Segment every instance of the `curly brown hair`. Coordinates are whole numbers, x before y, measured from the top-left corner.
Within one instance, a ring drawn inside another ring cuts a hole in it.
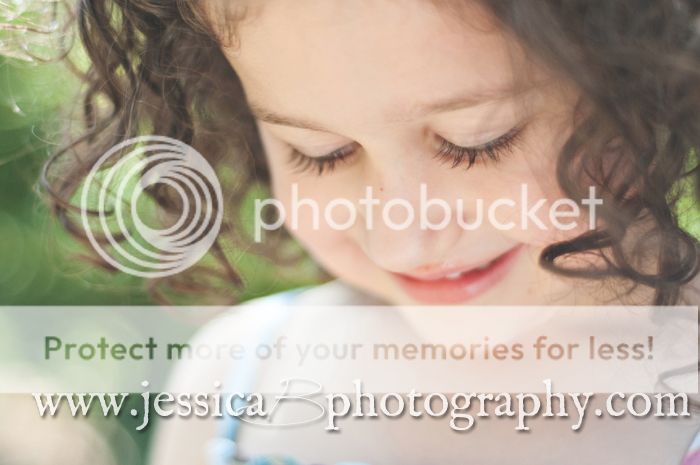
[[[656,305],[675,304],[681,299],[681,288],[698,274],[700,264],[699,241],[679,225],[678,200],[685,196],[700,197],[700,172],[696,155],[700,140],[700,3],[688,0],[653,2],[645,0],[481,0],[495,18],[537,58],[578,85],[582,92],[581,117],[559,156],[557,173],[560,186],[572,198],[583,198],[592,180],[605,193],[605,206],[599,210],[602,227],[574,239],[548,246],[540,257],[543,268],[568,277],[601,280],[619,278],[630,284],[629,291],[640,285],[653,290]],[[226,187],[229,194],[226,234],[234,233],[245,251],[264,252],[245,236],[235,214],[252,188],[268,183],[268,173],[253,118],[247,107],[241,83],[220,49],[224,42],[236,41],[234,23],[246,15],[232,0],[221,14],[207,15],[200,2],[185,0],[82,0],[77,9],[79,34],[92,65],[84,77],[87,86],[81,103],[84,134],[54,155],[47,165],[42,180],[53,202],[53,211],[73,235],[84,238],[84,230],[73,220],[70,200],[100,154],[120,142],[144,132],[179,139],[203,153],[214,168],[235,167],[235,180]],[[242,282],[218,242],[213,253],[219,260],[218,272],[231,282]],[[167,189],[153,189],[148,192],[163,210],[176,215],[180,207]],[[561,258],[589,253],[603,258],[589,268],[566,268]],[[79,162],[56,163],[73,153]],[[171,278],[181,285],[195,281],[178,276]],[[219,18],[214,26],[208,18]]]

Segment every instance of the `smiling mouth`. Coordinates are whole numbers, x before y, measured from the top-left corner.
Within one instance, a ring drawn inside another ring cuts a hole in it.
[[[500,282],[508,273],[514,264],[516,258],[522,247],[519,245],[482,265],[465,269],[454,268],[428,274],[410,274],[392,273],[405,293],[414,300],[422,304],[454,304],[465,303],[477,297]]]

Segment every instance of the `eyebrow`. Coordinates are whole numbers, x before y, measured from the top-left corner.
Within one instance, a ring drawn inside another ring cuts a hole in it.
[[[253,115],[258,119],[265,122],[276,125],[280,125],[304,129],[307,129],[324,132],[332,132],[323,126],[311,121],[299,118],[279,114],[253,102],[248,102],[248,105]]]
[[[474,107],[489,102],[503,100],[521,94],[512,88],[504,88],[500,89],[490,89],[476,93],[472,92],[468,94],[454,96],[433,102],[416,104],[406,108],[396,110],[387,118],[393,122],[404,122],[438,113],[442,113]],[[302,118],[280,114],[250,100],[248,104],[253,115],[260,120],[272,124],[325,132],[333,132],[321,124]]]

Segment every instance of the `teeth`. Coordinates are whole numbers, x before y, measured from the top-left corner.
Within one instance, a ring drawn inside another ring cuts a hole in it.
[[[460,278],[471,271],[481,271],[490,268],[493,262],[489,262],[485,264],[467,271],[458,272],[454,272],[443,276],[445,278],[435,278],[435,280],[445,279],[450,280],[456,280]]]

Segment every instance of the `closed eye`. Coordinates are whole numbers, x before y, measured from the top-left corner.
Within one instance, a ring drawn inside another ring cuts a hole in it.
[[[434,157],[454,168],[463,166],[469,169],[476,163],[481,160],[490,160],[496,162],[500,160],[502,156],[512,152],[514,146],[522,132],[524,127],[520,126],[512,129],[503,135],[486,143],[476,146],[466,147],[457,145],[443,138],[438,136],[439,149]]]
[[[356,152],[359,147],[358,143],[352,143],[333,151],[328,154],[318,157],[307,156],[296,149],[291,150],[290,162],[294,165],[298,172],[311,172],[319,176],[323,175],[324,173],[331,172],[340,164],[348,161]]]
[[[514,146],[523,131],[524,126],[518,126],[499,137],[481,145],[466,147],[455,144],[442,137],[436,135],[438,146],[435,158],[450,165],[452,169],[463,165],[468,169],[481,160],[499,161],[502,156],[512,152]],[[352,143],[319,157],[312,157],[304,154],[297,149],[293,148],[290,157],[290,162],[298,172],[310,172],[319,176],[333,172],[339,165],[349,162],[356,154],[360,146],[356,143]]]

